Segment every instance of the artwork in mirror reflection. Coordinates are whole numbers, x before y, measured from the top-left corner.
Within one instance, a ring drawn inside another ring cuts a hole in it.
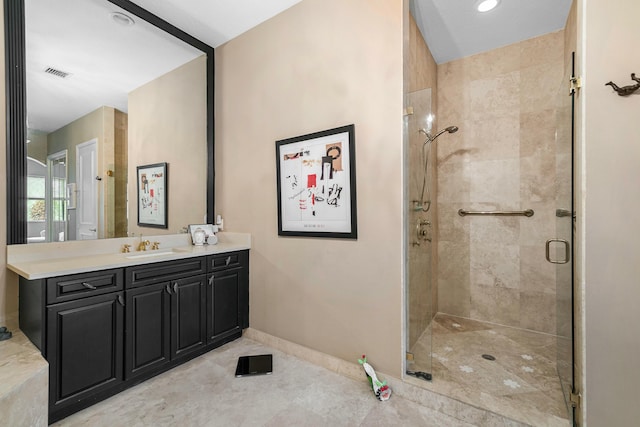
[[[138,227],[169,227],[168,219],[147,218],[148,212],[139,212],[144,221],[137,223],[136,165],[169,161],[177,179],[191,171],[186,165],[202,164],[196,168],[201,177],[206,175],[206,91],[206,61],[202,52],[105,0],[27,0],[25,4],[27,103],[27,154],[29,158],[27,243],[74,240],[83,235],[78,211],[69,202],[72,196],[82,200],[82,190],[88,188],[79,182],[80,170],[93,172],[91,179],[95,198],[90,207],[97,222],[93,238],[124,237],[133,232],[145,232]],[[175,232],[186,224],[201,221],[206,201],[205,182],[202,178],[202,190],[196,188],[186,196],[204,200],[175,200],[175,203],[194,205],[192,218],[176,218]],[[93,164],[79,166],[77,146],[89,140],[97,140],[96,156],[86,158]],[[176,152],[175,142],[179,137],[170,130],[177,132],[192,144],[181,155]],[[56,171],[50,171],[49,157],[61,152],[67,153],[64,160],[55,164]],[[113,18],[113,13],[123,13],[131,17],[129,25],[122,25],[122,20]],[[77,184],[73,192],[63,191],[69,185]],[[153,150],[149,149],[149,140],[153,141]]]
[[[162,228],[167,228],[168,200],[168,191],[167,187],[168,173],[167,163],[160,163],[151,165],[141,166],[137,166],[138,225],[142,226]]]

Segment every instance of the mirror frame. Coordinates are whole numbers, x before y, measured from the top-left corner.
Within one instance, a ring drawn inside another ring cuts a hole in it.
[[[3,0],[4,6],[6,105],[6,205],[7,245],[27,243],[26,196],[27,169],[26,142],[27,129],[26,120],[25,19],[24,0]],[[214,99],[214,48],[197,39],[143,8],[128,0],[106,0],[203,52],[207,57],[206,65],[207,143],[206,211],[208,223],[213,223],[215,218],[215,173],[214,169],[215,161],[214,150],[215,146]]]

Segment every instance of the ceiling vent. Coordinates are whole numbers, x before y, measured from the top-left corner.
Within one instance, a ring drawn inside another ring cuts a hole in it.
[[[66,72],[50,67],[48,67],[44,72],[61,78],[66,78],[70,76],[72,74],[67,72]]]

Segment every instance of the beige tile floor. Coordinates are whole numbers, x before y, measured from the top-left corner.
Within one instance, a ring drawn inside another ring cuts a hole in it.
[[[322,426],[473,426],[471,424],[394,395],[387,402],[380,402],[374,396],[363,373],[361,382],[351,379],[246,338],[241,338],[73,415],[55,424],[57,426]],[[235,368],[239,355],[272,353],[274,357],[273,375],[234,378]]]
[[[412,348],[415,361],[406,365],[409,370],[430,372],[434,376],[431,382],[422,382],[425,388],[507,417],[536,426],[569,426],[568,416],[556,368],[556,337],[520,329],[506,327],[438,313],[429,328]],[[495,361],[484,360],[482,354],[489,354],[495,357]],[[430,368],[429,352],[433,348]]]

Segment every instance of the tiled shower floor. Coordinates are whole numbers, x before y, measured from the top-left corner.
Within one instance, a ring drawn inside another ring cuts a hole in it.
[[[441,314],[437,314],[430,327],[420,338],[411,350],[414,355],[414,361],[408,363],[407,370],[431,372],[434,378],[430,382],[417,380],[423,387],[490,411],[536,426],[569,426],[566,407],[556,369],[556,336],[549,335]],[[432,368],[429,368],[428,353],[433,347]],[[496,357],[493,361],[483,359],[483,353]]]

